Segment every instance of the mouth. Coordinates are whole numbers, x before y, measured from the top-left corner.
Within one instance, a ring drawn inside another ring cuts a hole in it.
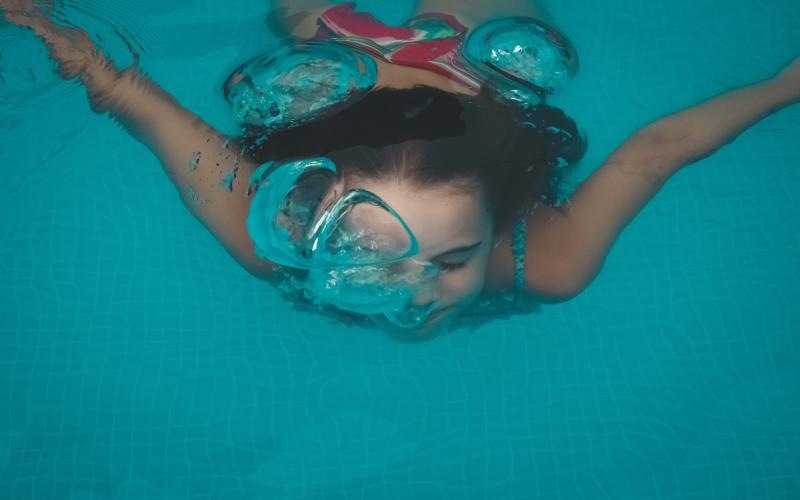
[[[435,311],[430,314],[425,322],[426,324],[431,322],[437,319],[442,316],[445,312],[449,311],[453,306],[446,306],[448,307],[441,308]]]
[[[436,310],[429,315],[423,323],[413,328],[403,328],[391,322],[382,315],[371,316],[372,320],[380,327],[396,337],[405,341],[412,340],[415,342],[432,338],[431,333],[438,330],[442,324],[443,317],[455,306],[451,305]]]

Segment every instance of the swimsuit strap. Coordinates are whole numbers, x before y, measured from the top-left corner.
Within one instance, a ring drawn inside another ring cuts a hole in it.
[[[525,259],[527,215],[524,210],[519,215],[515,223],[512,242],[512,251],[514,258],[515,269],[514,298],[515,302],[519,301],[525,294]]]

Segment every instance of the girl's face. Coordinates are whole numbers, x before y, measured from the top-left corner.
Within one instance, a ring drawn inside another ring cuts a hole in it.
[[[370,318],[380,327],[407,340],[422,340],[439,333],[448,325],[478,297],[483,289],[489,256],[492,248],[493,226],[492,218],[483,195],[477,190],[457,189],[453,186],[421,188],[397,181],[369,180],[352,180],[347,183],[347,189],[359,188],[369,190],[382,198],[401,216],[416,237],[419,247],[415,260],[438,266],[439,273],[430,287],[417,293],[412,299],[416,305],[433,305],[433,311],[426,322],[417,328],[409,329],[401,328],[391,323],[381,315],[375,315]]]

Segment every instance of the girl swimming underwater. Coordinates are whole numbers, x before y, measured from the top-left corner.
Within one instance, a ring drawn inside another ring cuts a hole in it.
[[[388,26],[346,4],[288,2],[276,12],[294,44],[243,64],[224,84],[225,95],[246,133],[236,139],[217,132],[133,67],[121,71],[95,47],[85,32],[55,24],[45,8],[28,0],[0,0],[7,21],[33,29],[46,43],[64,78],[78,78],[86,86],[93,111],[110,114],[156,154],[191,212],[204,223],[243,267],[255,276],[272,281],[316,307],[364,317],[404,339],[427,340],[469,314],[535,309],[540,303],[562,302],[578,294],[595,278],[616,237],[674,173],[723,147],[756,121],[797,101],[800,96],[800,61],[796,60],[774,77],[722,95],[649,124],[626,140],[562,205],[558,203],[557,185],[566,168],[582,158],[586,145],[574,122],[558,109],[546,105],[547,95],[560,89],[578,70],[574,48],[531,3],[422,1],[406,27]]]

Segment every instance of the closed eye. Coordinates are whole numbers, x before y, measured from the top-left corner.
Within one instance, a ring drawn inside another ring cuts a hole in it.
[[[453,271],[462,268],[466,265],[466,260],[465,262],[455,263],[448,263],[440,262],[436,264],[442,271],[447,272]]]

